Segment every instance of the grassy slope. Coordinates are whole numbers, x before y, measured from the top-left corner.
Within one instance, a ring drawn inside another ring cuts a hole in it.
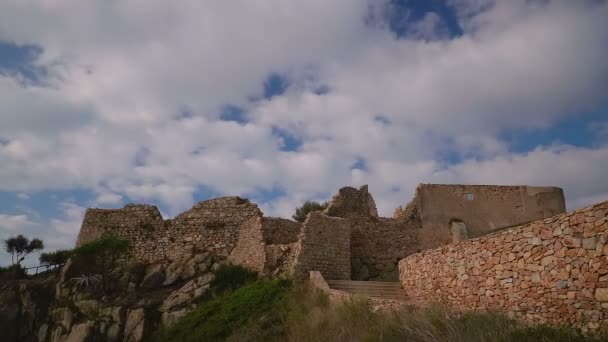
[[[494,314],[469,314],[459,317],[437,308],[411,312],[386,313],[370,311],[364,299],[357,299],[338,305],[330,305],[327,297],[319,292],[302,287],[294,287],[288,280],[259,280],[203,304],[169,330],[161,331],[155,336],[157,341],[269,341],[367,341],[466,342],[516,342],[548,341],[567,342],[585,342],[608,341],[608,338],[596,338],[584,337],[575,331],[544,326],[528,328],[502,315]]]

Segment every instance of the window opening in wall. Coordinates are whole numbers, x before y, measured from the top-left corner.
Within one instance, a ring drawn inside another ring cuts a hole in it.
[[[474,199],[474,195],[472,193],[468,193],[466,194],[466,198],[468,201],[472,201]]]

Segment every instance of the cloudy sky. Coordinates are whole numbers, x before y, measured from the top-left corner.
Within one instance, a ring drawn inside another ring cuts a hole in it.
[[[378,0],[206,0],[160,1],[143,0],[1,0],[0,5],[0,239],[21,232],[44,239],[49,250],[73,246],[85,207],[117,208],[131,202],[155,203],[168,218],[199,201],[223,195],[240,195],[258,203],[266,215],[289,217],[297,205],[308,199],[325,200],[341,186],[369,184],[381,214],[390,217],[394,208],[408,202],[418,183],[521,184],[561,186],[566,192],[568,210],[608,199],[608,5],[606,1]]]

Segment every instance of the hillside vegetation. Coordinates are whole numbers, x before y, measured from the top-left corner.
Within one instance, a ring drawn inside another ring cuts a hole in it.
[[[470,342],[516,342],[556,341],[570,342],[581,341],[590,342],[608,341],[608,338],[586,337],[574,330],[547,326],[527,327],[502,315],[471,313],[459,317],[440,308],[436,308],[405,312],[372,312],[363,298],[358,298],[339,304],[330,304],[328,297],[324,294],[306,287],[293,285],[291,281],[283,279],[253,281],[233,291],[225,292],[214,299],[204,303],[169,329],[158,331],[154,341],[310,341],[361,341]]]

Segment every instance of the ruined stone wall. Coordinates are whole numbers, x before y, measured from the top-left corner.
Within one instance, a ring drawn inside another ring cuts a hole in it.
[[[364,217],[356,219],[351,218],[347,219],[351,227],[351,264],[352,280],[398,281],[398,276],[397,264],[399,260],[419,251],[419,245],[417,238],[419,223],[413,220]]]
[[[350,247],[351,259],[351,277],[355,280],[369,280],[394,281],[398,280],[397,262],[407,256],[418,251],[420,247],[417,239],[417,235],[420,228],[420,223],[417,213],[417,206],[411,206],[407,214],[401,214],[395,219],[378,217],[374,200],[368,191],[368,187],[364,185],[358,190],[351,187],[342,188],[332,199],[325,211],[326,215],[341,217],[345,219],[351,231],[351,243]]]
[[[245,266],[260,273],[264,272],[266,264],[266,245],[264,241],[262,230],[262,217],[253,217],[241,225],[238,240],[236,246],[232,251],[228,259],[233,263]]]
[[[505,312],[517,318],[536,323],[545,323],[574,325],[581,324],[584,329],[608,331],[608,201],[596,205],[477,238],[412,255],[399,263],[400,279],[406,292],[414,300],[426,302],[438,302],[459,310],[495,310]]]
[[[351,187],[344,187],[340,189],[336,195],[334,195],[328,206],[325,210],[325,212],[328,216],[345,217],[354,215],[359,217],[360,215],[367,216],[378,217],[376,206],[372,196],[369,194],[367,185],[362,185],[359,190]]]
[[[178,243],[181,238],[181,248],[187,248],[192,245],[196,249],[209,251],[217,255],[228,256],[236,244],[240,225],[253,217],[263,216],[257,205],[238,197],[222,197],[198,203],[191,209],[175,217],[171,222],[172,231],[167,233],[163,238],[168,239],[175,236]]]
[[[168,247],[168,241],[160,241],[160,232],[166,231],[166,224],[157,208],[149,205],[138,205],[130,204],[121,209],[87,209],[76,244],[78,246],[96,239],[105,235],[113,235],[131,241],[132,249],[132,255],[135,259],[142,260],[159,260],[158,254],[162,255]]]
[[[264,242],[267,244],[289,244],[298,241],[298,235],[300,234],[302,227],[301,223],[286,219],[280,218],[263,218],[263,230]]]
[[[157,208],[153,206],[137,205],[128,205],[121,209],[87,209],[77,242],[77,246],[90,241],[103,235],[113,235],[131,241],[133,247],[132,255],[134,259],[146,262],[155,262],[167,259],[173,260],[185,253],[190,253],[194,250],[200,250],[209,251],[220,256],[227,256],[236,244],[239,228],[242,223],[255,216],[262,216],[256,205],[238,197],[222,197],[198,203],[193,208],[171,220],[163,220]]]
[[[350,228],[347,221],[341,218],[327,216],[319,212],[312,212],[308,216],[303,226],[302,233],[300,239],[300,249],[295,261],[293,273],[297,279],[307,279],[310,271],[318,271],[327,279],[350,279]]]
[[[562,189],[553,187],[505,186],[477,185],[449,185],[423,184],[417,188],[417,196],[412,203],[417,205],[422,225],[419,237],[422,249],[434,248],[452,242],[452,233],[450,229],[450,222],[455,219],[464,223],[470,237],[481,236],[498,228],[516,225],[553,216],[565,212],[565,202]]]

